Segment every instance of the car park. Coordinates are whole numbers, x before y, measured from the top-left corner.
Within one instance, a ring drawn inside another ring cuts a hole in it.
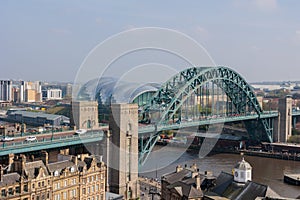
[[[26,137],[25,141],[29,142],[36,141],[37,141],[37,140],[36,136],[30,136]]]
[[[1,138],[2,143],[3,142],[7,142],[12,141],[15,139],[13,137],[9,137],[5,136]]]

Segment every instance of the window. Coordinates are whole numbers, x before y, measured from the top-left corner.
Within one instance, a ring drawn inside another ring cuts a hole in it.
[[[18,185],[15,189],[16,193],[20,193],[20,187]]]
[[[67,192],[64,192],[63,195],[63,199],[67,199]]]
[[[98,181],[98,175],[96,175],[96,181]]]
[[[56,188],[54,189],[59,189],[60,187],[60,182],[58,182],[55,184]]]
[[[96,191],[99,191],[99,184],[97,184],[96,187]]]
[[[95,188],[93,184],[92,188],[92,192],[96,191],[94,190]]]
[[[91,177],[93,183],[94,180],[94,176]]]
[[[75,172],[75,168],[73,167],[71,167],[70,170],[72,173]]]
[[[73,190],[72,190],[68,193],[70,193],[70,198],[76,197],[76,189],[75,189]]]
[[[35,188],[35,184],[32,184],[32,188],[34,189]]]
[[[74,178],[73,181],[73,185],[77,184],[76,183],[76,178]]]
[[[240,174],[241,178],[245,178],[245,172],[240,172]]]
[[[64,185],[66,188],[67,184],[67,180],[64,181]]]
[[[88,187],[87,190],[87,194],[91,193],[90,192],[90,187]]]
[[[7,190],[3,189],[1,191],[1,196],[4,197],[6,196],[6,191]]]
[[[59,176],[59,175],[58,171],[55,171],[54,174],[54,176]]]
[[[41,187],[41,185],[39,181],[38,183],[38,187]]]
[[[42,185],[44,188],[44,181],[42,181]]]
[[[26,183],[24,186],[24,192],[28,192],[28,185]]]
[[[83,187],[82,192],[85,196],[86,192],[86,189],[84,188]]]
[[[9,188],[8,190],[8,194],[11,195],[13,195],[13,188]]]
[[[88,177],[87,180],[88,184],[90,181],[90,177]]]

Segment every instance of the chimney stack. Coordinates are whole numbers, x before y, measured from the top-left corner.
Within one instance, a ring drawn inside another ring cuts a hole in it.
[[[78,159],[77,156],[73,156],[72,155],[71,160],[77,167],[78,163]]]
[[[48,152],[46,151],[42,151],[42,160],[46,166],[47,165],[48,165],[49,160],[48,156]]]
[[[8,165],[11,166],[14,162],[14,153],[13,155],[12,153],[8,155]]]
[[[177,173],[183,170],[184,169],[180,166],[182,165],[178,165],[176,168],[176,173]]]
[[[195,177],[196,181],[196,189],[199,190],[200,189],[201,191],[201,184],[200,175],[198,175]]]
[[[3,168],[1,164],[0,167],[0,182],[4,181],[3,180],[3,176],[4,172],[3,174]]]

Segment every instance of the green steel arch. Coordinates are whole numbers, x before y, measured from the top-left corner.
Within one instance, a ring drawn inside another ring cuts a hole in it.
[[[229,68],[222,66],[216,67],[195,67],[184,70],[174,76],[164,83],[158,91],[154,95],[148,105],[144,107],[143,115],[148,117],[152,110],[162,110],[161,117],[156,124],[159,125],[165,123],[172,118],[191,94],[198,92],[197,90],[206,84],[211,82],[222,89],[234,106],[238,114],[256,113],[259,117],[257,118],[262,125],[266,137],[271,143],[273,139],[272,134],[272,130],[269,126],[269,124],[266,119],[260,118],[260,115],[264,113],[251,87],[240,74]],[[141,150],[142,153],[149,153],[157,139],[157,135],[154,134],[146,143]]]

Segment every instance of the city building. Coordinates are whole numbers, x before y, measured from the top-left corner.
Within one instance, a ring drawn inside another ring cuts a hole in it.
[[[230,199],[234,200],[243,199],[255,200],[256,198],[261,197],[280,198],[280,196],[272,190],[269,186],[258,183],[252,181],[252,169],[251,165],[242,158],[242,161],[239,161],[235,166],[233,170],[233,174],[222,172],[219,175],[216,180],[215,185],[212,189],[205,193],[205,199]]]
[[[189,167],[185,166],[183,169],[180,165],[176,167],[176,171],[169,174],[165,175],[161,178],[161,199],[166,200],[175,200],[188,199],[199,200],[203,199],[204,195],[204,191],[213,186],[215,179],[211,172],[206,172],[202,175],[199,171],[196,164]]]
[[[25,81],[21,81],[20,90],[20,102],[42,102],[42,98],[41,83],[40,81],[30,82]]]
[[[24,123],[23,125],[19,123],[4,123],[6,124],[1,124],[0,127],[0,136],[14,136],[14,135],[22,132],[26,132],[26,126]]]
[[[216,179],[212,174],[207,172],[203,173],[199,173],[199,170],[195,164],[189,167],[181,167],[180,165],[176,167],[176,171],[166,175],[161,178],[161,199],[165,200],[178,199],[216,200],[239,200],[241,199],[254,200],[260,197],[262,198],[267,197],[271,199],[274,198],[282,198],[268,186],[258,183],[252,181],[252,169],[251,165],[243,159],[237,163],[232,171],[233,175],[222,171]]]
[[[14,111],[16,112],[11,112],[7,114],[7,120],[12,122],[23,123],[34,126],[38,126],[51,125],[55,127],[60,126],[64,124],[68,124],[70,123],[70,119],[69,118],[62,115],[47,114],[45,113],[40,112],[20,111]]]
[[[42,92],[43,100],[61,100],[62,98],[62,90],[60,89],[46,89],[48,90],[43,90]]]
[[[76,156],[64,156],[68,159],[52,163],[48,163],[48,152],[43,152],[42,160],[27,161],[27,159],[24,155],[18,156],[9,155],[8,166],[0,166],[0,199],[21,200],[67,200],[71,199],[78,200],[105,200],[106,169],[106,165],[102,161],[98,161],[95,157],[84,154]]]
[[[12,93],[12,85],[10,80],[0,80],[0,101],[12,101],[13,96]]]

